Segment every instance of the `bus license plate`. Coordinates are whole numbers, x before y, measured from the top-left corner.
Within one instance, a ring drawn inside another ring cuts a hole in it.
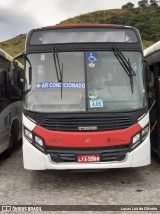
[[[80,163],[97,162],[100,162],[100,154],[96,154],[92,155],[78,155],[77,157],[77,161]]]

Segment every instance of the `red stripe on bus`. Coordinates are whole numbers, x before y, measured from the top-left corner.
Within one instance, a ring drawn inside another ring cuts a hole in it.
[[[45,141],[46,146],[62,147],[71,148],[75,148],[102,147],[108,146],[125,145],[130,143],[133,136],[141,130],[140,124],[136,124],[128,128],[120,130],[107,131],[97,132],[72,132],[54,131],[48,130],[39,126],[36,126],[33,130],[33,132],[44,139]]]

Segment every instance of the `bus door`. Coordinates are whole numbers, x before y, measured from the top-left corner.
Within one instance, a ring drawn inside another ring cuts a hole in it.
[[[151,76],[151,80],[148,86],[149,91],[148,98],[149,105],[150,119],[150,129],[151,135],[150,133],[151,141],[151,145],[152,151],[156,152],[160,157],[160,63],[157,63],[149,66]]]

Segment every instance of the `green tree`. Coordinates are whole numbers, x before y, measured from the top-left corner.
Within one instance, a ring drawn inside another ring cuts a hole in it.
[[[155,0],[150,0],[150,6],[158,7],[159,3],[159,1]]]
[[[148,0],[142,0],[138,2],[139,7],[147,7],[148,5]]]
[[[130,2],[129,2],[121,7],[123,8],[121,9],[130,9],[134,8],[134,4]]]

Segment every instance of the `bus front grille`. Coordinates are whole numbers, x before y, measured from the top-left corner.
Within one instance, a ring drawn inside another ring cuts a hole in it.
[[[118,161],[122,161],[125,159],[126,155],[130,150],[129,145],[121,145],[123,146],[106,147],[102,149],[80,149],[58,149],[51,147],[47,147],[47,154],[49,154],[52,161],[56,163],[62,163],[77,162],[77,155],[85,155],[100,154],[100,162],[105,162]]]
[[[99,117],[93,118],[95,117],[89,118],[82,117],[78,118],[47,118],[42,121],[39,125],[46,129],[50,130],[74,132],[79,132],[102,131],[115,130],[124,129],[129,127],[136,123],[132,118],[125,116],[121,117]]]

